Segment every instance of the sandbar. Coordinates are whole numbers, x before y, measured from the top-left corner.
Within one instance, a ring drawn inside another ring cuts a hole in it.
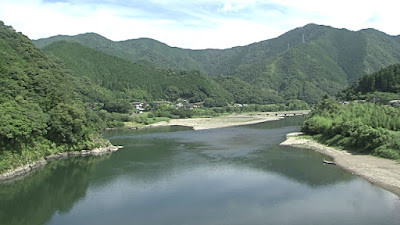
[[[262,112],[250,113],[236,114],[232,114],[225,116],[205,118],[197,118],[177,119],[173,119],[168,122],[161,122],[150,125],[150,127],[165,126],[184,126],[191,127],[195,130],[200,130],[220,128],[237,126],[255,124],[270,121],[280,120],[286,116],[301,115],[305,115],[310,111],[305,110],[303,111],[297,111],[275,112]]]

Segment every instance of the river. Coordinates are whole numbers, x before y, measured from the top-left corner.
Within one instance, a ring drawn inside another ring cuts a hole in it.
[[[397,196],[345,171],[338,167],[322,163],[324,156],[313,151],[289,147],[279,146],[287,133],[298,131],[302,118],[291,117],[283,120],[229,128],[196,131],[182,127],[163,127],[144,130],[126,130],[108,131],[105,135],[114,145],[123,145],[124,148],[110,155],[98,157],[83,157],[54,161],[37,171],[22,179],[0,184],[0,225],[14,224],[29,225],[44,224],[94,224],[98,225],[141,224],[147,225],[156,224],[178,225],[183,224],[332,224],[400,224],[400,202]]]

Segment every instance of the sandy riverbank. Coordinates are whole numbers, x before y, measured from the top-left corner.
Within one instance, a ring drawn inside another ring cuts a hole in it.
[[[298,115],[306,114],[310,111],[289,111],[285,112],[264,112],[254,113],[234,114],[225,116],[208,118],[199,118],[177,119],[173,119],[168,122],[161,122],[150,125],[150,127],[165,126],[184,126],[191,127],[195,130],[199,130],[220,128],[236,126],[254,124],[282,119],[285,114]]]
[[[323,145],[313,140],[304,138],[301,132],[287,134],[287,140],[280,144],[284,145],[315,150],[332,158],[337,165],[355,174],[363,177],[369,181],[388,190],[397,195],[400,196],[400,165],[397,161],[372,156],[370,155],[363,155],[353,154],[347,151],[334,148]]]

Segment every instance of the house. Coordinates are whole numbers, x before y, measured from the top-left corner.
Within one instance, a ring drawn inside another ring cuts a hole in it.
[[[176,106],[176,108],[180,108],[184,107],[184,104],[182,103],[177,103]]]
[[[346,101],[338,101],[339,104],[346,105],[350,104],[350,102]]]
[[[132,102],[132,105],[134,105],[136,110],[140,112],[144,111],[145,110],[144,105],[144,103],[142,102]]]
[[[400,107],[400,100],[391,100],[390,102],[389,100],[389,105],[395,107]]]

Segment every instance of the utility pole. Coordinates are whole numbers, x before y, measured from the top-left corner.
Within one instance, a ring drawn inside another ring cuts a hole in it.
[[[302,37],[302,43],[305,43],[305,37],[303,32]]]

